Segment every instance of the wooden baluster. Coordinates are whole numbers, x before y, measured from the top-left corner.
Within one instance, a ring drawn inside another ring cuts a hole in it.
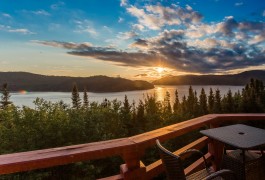
[[[127,180],[136,180],[134,179],[140,180],[144,180],[145,178],[146,168],[144,164],[140,161],[141,156],[145,153],[144,152],[143,150],[139,151],[134,148],[132,149],[130,149],[130,150],[123,153],[123,158],[126,164],[122,164],[120,167],[121,174],[122,174],[124,179]]]

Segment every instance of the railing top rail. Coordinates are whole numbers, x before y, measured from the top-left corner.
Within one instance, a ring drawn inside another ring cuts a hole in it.
[[[47,149],[25,152],[4,155],[0,155],[0,174],[4,174],[9,173],[29,170],[33,169],[42,168],[71,163],[81,161],[104,158],[113,156],[118,155],[122,156],[126,153],[133,151],[134,153],[138,151],[138,149],[144,149],[147,147],[154,145],[157,138],[162,141],[179,136],[186,133],[197,129],[206,125],[213,124],[225,121],[244,120],[265,120],[265,114],[211,114],[200,117],[169,126],[145,133],[130,137],[105,141],[69,146]]]

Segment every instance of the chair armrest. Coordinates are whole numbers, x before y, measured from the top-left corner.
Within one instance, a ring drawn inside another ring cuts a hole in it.
[[[207,164],[206,159],[203,153],[200,151],[196,149],[189,149],[179,154],[180,158],[182,156],[184,156],[188,154],[198,154],[203,158],[204,162],[205,168],[207,168]]]
[[[237,178],[236,179],[236,174],[232,171],[227,169],[224,169],[220,170],[211,174],[204,179],[207,180],[211,180],[217,177],[221,177],[225,179],[227,179],[227,177],[229,177],[228,179],[232,179],[236,180]]]

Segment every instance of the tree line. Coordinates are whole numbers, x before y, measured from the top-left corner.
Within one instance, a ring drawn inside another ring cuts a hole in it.
[[[127,96],[125,96],[123,101],[105,99],[101,102],[90,102],[89,97],[85,88],[81,98],[76,83],[73,87],[72,92],[72,104],[70,105],[63,102],[52,103],[43,99],[38,98],[34,101],[35,107],[31,108],[26,106],[19,108],[12,104],[7,84],[4,84],[1,89],[0,114],[0,154],[2,154],[48,148],[106,140],[131,136],[183,121],[210,113],[260,113],[265,112],[265,91],[263,82],[252,78],[249,83],[240,91],[233,94],[230,90],[222,97],[219,90],[210,90],[208,96],[203,88],[198,94],[190,85],[188,95],[180,98],[176,89],[174,103],[170,104],[170,93],[167,92],[163,101],[157,101],[156,95],[147,95],[136,104],[135,102],[129,103]],[[93,179],[112,175],[119,172],[119,166],[123,161],[119,158],[115,157],[107,159],[83,162],[51,168],[4,176],[0,176],[0,179],[37,179]],[[174,142],[174,148],[180,147],[189,142],[193,141],[199,134],[195,132],[190,134],[185,137]],[[149,162],[153,160],[153,151],[149,151],[143,161]]]

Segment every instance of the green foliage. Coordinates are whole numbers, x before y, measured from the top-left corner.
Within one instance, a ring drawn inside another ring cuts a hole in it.
[[[89,102],[88,101],[88,97],[87,90],[85,87],[83,94],[83,106],[87,108],[88,108]]]
[[[78,89],[76,84],[74,84],[73,87],[72,91],[72,95],[71,100],[72,98],[72,104],[73,108],[77,109],[80,108],[81,104],[81,98],[80,100]]]
[[[199,112],[200,110],[199,114],[202,115],[207,114],[208,112],[207,97],[207,96],[204,89],[202,87],[201,92],[199,99]]]
[[[7,108],[8,104],[9,105],[13,103],[10,101],[9,102],[10,96],[7,86],[7,83],[4,83],[1,90],[2,95],[1,98],[0,104],[0,108],[3,109]]]
[[[110,101],[106,99],[101,103],[85,101],[85,90],[84,93],[84,103],[82,107],[80,101],[77,87],[74,85],[72,94],[73,108],[63,102],[53,103],[38,98],[34,101],[35,105],[34,109],[25,106],[21,108],[16,107],[12,105],[0,110],[0,154],[34,150],[78,144],[112,139],[126,137],[152,130],[209,113],[257,112],[265,112],[265,90],[262,82],[258,80],[251,80],[249,84],[243,89],[242,93],[238,92],[233,95],[230,90],[222,98],[218,89],[214,93],[211,88],[208,98],[203,88],[198,99],[197,94],[190,86],[188,96],[182,97],[182,101],[179,101],[178,92],[175,92],[175,100],[172,112],[170,101],[170,94],[167,92],[163,102],[157,101],[156,97],[148,95],[136,105],[134,102],[130,104],[126,95],[123,102],[116,100]],[[41,170],[5,176],[1,179],[93,179],[107,176],[118,173],[120,164],[122,163],[121,159],[116,157],[103,160],[84,162]],[[197,134],[195,132],[182,138],[178,138],[178,143],[169,145],[174,148],[178,147],[190,141]],[[147,156],[146,161],[151,160],[155,150],[152,150]]]

